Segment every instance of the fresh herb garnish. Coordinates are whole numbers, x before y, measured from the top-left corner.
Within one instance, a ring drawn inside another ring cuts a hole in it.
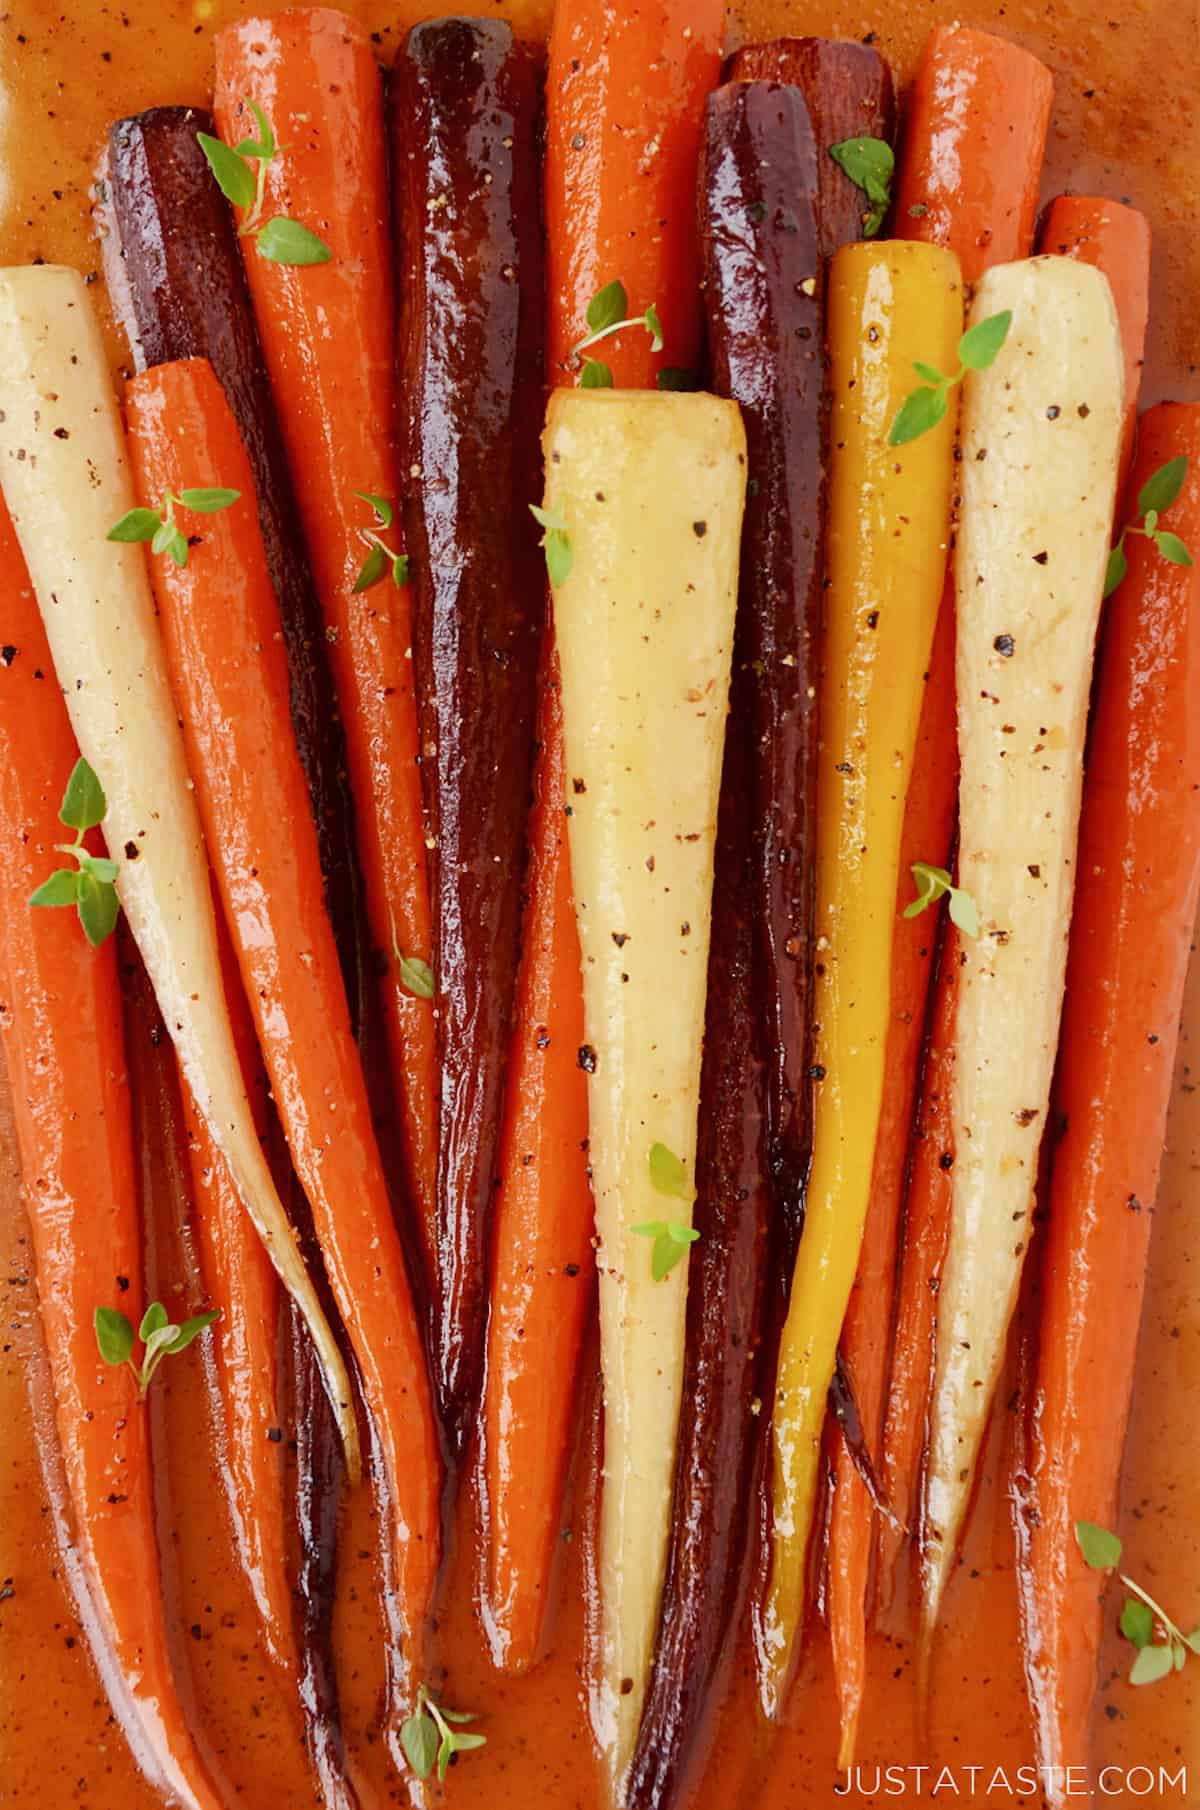
[[[951,921],[965,935],[977,940],[980,933],[978,910],[972,895],[955,885],[950,873],[944,869],[920,861],[912,865],[912,875],[918,889],[918,896],[905,909],[903,915],[906,919],[914,918],[943,897],[948,896]]]
[[[168,553],[176,565],[182,568],[187,565],[189,552],[188,538],[179,528],[174,511],[178,506],[197,514],[213,514],[224,510],[240,499],[241,492],[232,489],[205,487],[184,490],[178,494],[166,492],[160,510],[133,508],[116,522],[105,537],[110,541],[128,543],[150,542],[152,554]]]
[[[680,1222],[654,1221],[631,1227],[631,1231],[636,1235],[652,1238],[654,1242],[651,1257],[652,1276],[655,1281],[662,1281],[686,1253],[690,1245],[698,1241],[700,1234],[695,1228]]]
[[[176,1325],[169,1321],[166,1309],[161,1302],[152,1302],[145,1311],[136,1336],[143,1341],[144,1350],[140,1366],[133,1360],[134,1332],[131,1322],[122,1311],[109,1307],[97,1307],[94,1313],[94,1326],[97,1343],[103,1361],[112,1366],[128,1366],[138,1381],[139,1397],[144,1398],[155,1373],[164,1358],[184,1351],[202,1331],[219,1317],[219,1310],[210,1310]]]
[[[1125,524],[1109,555],[1103,596],[1107,599],[1118,587],[1129,572],[1124,542],[1129,534],[1140,535],[1153,541],[1162,557],[1172,564],[1189,567],[1194,563],[1189,549],[1177,535],[1159,527],[1160,517],[1178,498],[1187,474],[1188,458],[1180,455],[1160,467],[1149,477],[1139,491],[1137,507],[1140,520]]]
[[[327,244],[302,223],[281,215],[262,221],[267,169],[280,151],[273,130],[260,106],[247,98],[242,104],[254,115],[260,137],[243,139],[234,148],[206,132],[197,133],[197,139],[222,194],[244,215],[237,228],[240,237],[253,237],[262,256],[281,265],[303,266],[329,262],[333,254]]]
[[[393,583],[399,588],[409,581],[409,555],[398,553],[386,544],[378,530],[389,531],[394,524],[394,507],[387,499],[370,493],[354,492],[355,496],[369,505],[374,514],[377,527],[359,530],[360,537],[370,548],[353,586],[353,593],[358,594],[380,582],[390,570]]]
[[[94,948],[103,943],[115,927],[120,907],[114,883],[119,872],[119,863],[91,853],[82,845],[85,832],[101,823],[107,811],[106,796],[91,766],[81,757],[69,777],[58,815],[61,822],[77,832],[73,844],[56,844],[56,850],[74,858],[78,868],[58,868],[29,896],[30,907],[76,907],[86,938]]]
[[[699,1232],[689,1225],[677,1221],[657,1220],[629,1228],[635,1235],[653,1238],[654,1242],[651,1261],[652,1274],[655,1281],[664,1279],[685,1254],[689,1246],[698,1240]],[[657,1192],[690,1203],[694,1198],[694,1191],[688,1181],[685,1166],[681,1158],[662,1142],[656,1142],[649,1148],[648,1167],[651,1183]]]
[[[1130,1593],[1123,1604],[1119,1624],[1122,1635],[1137,1649],[1129,1674],[1129,1683],[1139,1686],[1156,1682],[1183,1668],[1189,1655],[1200,1655],[1200,1627],[1186,1635],[1146,1590],[1123,1573],[1117,1572],[1121,1582]],[[1090,1522],[1080,1520],[1075,1522],[1075,1536],[1084,1560],[1092,1570],[1103,1571],[1115,1570],[1120,1564],[1124,1545],[1118,1536]],[[1161,1627],[1164,1635],[1161,1641],[1155,1639],[1156,1627]]]
[[[568,524],[560,514],[531,504],[530,509],[535,519],[544,531],[540,545],[544,548],[548,575],[552,587],[557,588],[566,582],[572,568],[574,555]]]
[[[663,332],[655,304],[651,303],[640,317],[627,317],[628,301],[624,285],[617,279],[603,286],[591,299],[585,312],[589,333],[571,349],[575,360],[591,346],[626,328],[643,326],[651,337],[651,351],[658,354],[663,348]],[[583,363],[581,379],[582,388],[612,387],[612,374],[607,365],[588,359]]]
[[[858,136],[830,146],[829,154],[852,182],[863,191],[872,208],[863,218],[863,237],[870,240],[879,233],[892,199],[891,187],[895,169],[895,157],[891,146],[883,139],[867,136]]]
[[[474,1714],[449,1710],[437,1704],[424,1684],[418,1690],[416,1711],[402,1723],[400,1734],[402,1748],[410,1766],[418,1778],[426,1781],[436,1766],[438,1780],[444,1780],[452,1757],[456,1754],[480,1748],[486,1743],[486,1736],[461,1731],[463,1726],[478,1719]]]
[[[950,377],[928,363],[914,361],[914,370],[926,381],[905,399],[893,423],[889,436],[889,445],[899,446],[915,440],[941,422],[946,415],[948,392],[961,382],[967,371],[984,371],[993,364],[1008,335],[1012,320],[1012,310],[1005,310],[980,321],[963,333],[958,344],[959,370]]]

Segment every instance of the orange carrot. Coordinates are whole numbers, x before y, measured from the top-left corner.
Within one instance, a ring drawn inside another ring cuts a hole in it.
[[[1032,245],[1041,167],[1052,96],[1052,78],[1041,64],[1011,43],[973,30],[942,26],[929,39],[909,101],[893,218],[896,237],[946,245],[957,254],[968,284],[992,264],[1027,255]],[[957,788],[953,574],[948,574],[927,681],[916,774],[906,807],[892,962],[894,1015],[886,1054],[889,1091],[876,1149],[871,1201],[856,1287],[843,1333],[842,1354],[870,1448],[880,1439],[899,1228],[936,932],[923,918],[906,922],[901,914],[913,895],[911,868],[915,861],[946,867],[952,838]],[[850,1764],[865,1682],[866,1589],[871,1557],[873,1505],[843,1439],[835,1441],[835,1483],[830,1538],[830,1621],[842,1723],[842,1759]],[[881,1519],[878,1536],[885,1545],[896,1536]]]
[[[173,684],[201,815],[228,924],[292,1159],[309,1202],[336,1301],[352,1345],[380,1447],[392,1511],[391,1546],[398,1603],[412,1652],[418,1650],[438,1568],[440,1465],[421,1336],[389,1200],[323,893],[314,822],[290,722],[286,658],[255,510],[250,468],[229,407],[209,364],[191,360],[157,366],[133,379],[126,394],[131,450],[140,494],[148,500],[208,488],[237,490],[238,500],[218,514],[196,516],[186,565],[153,557],[152,572]]]
[[[435,1030],[432,1003],[405,980],[412,959],[429,966],[432,946],[412,661],[409,591],[389,557],[374,554],[375,583],[354,591],[377,535],[396,559],[403,556],[395,434],[394,310],[382,80],[369,34],[345,14],[318,7],[241,20],[216,37],[215,119],[229,144],[259,135],[247,100],[261,107],[281,147],[266,169],[266,211],[300,220],[321,236],[333,255],[324,265],[296,267],[262,257],[252,238],[242,238],[245,267],[326,625],[329,656],[343,719],[372,940],[386,967],[386,1020],[408,1185],[431,1275],[435,1242],[436,1136]],[[386,521],[360,493],[384,503]]]
[[[1051,203],[1040,231],[1041,252],[1074,257],[1103,269],[1112,287],[1124,338],[1126,389],[1126,426],[1121,468],[1122,486],[1132,457],[1149,307],[1150,255],[1150,226],[1144,215],[1132,207],[1104,198],[1063,195]]]
[[[0,504],[0,578],[5,600],[5,641],[0,662],[0,942],[3,951],[4,1033],[58,1433],[74,1519],[74,1535],[97,1628],[97,1665],[129,1741],[155,1785],[187,1810],[223,1810],[223,1801],[197,1751],[176,1691],[164,1622],[147,1417],[131,1372],[102,1362],[92,1325],[96,1307],[118,1305],[140,1313],[142,1269],[130,1093],[126,1072],[115,942],[91,948],[73,910],[31,910],[28,897],[63,862],[54,845],[70,839],[56,813],[78,755],[35,600],[7,510]],[[91,836],[91,853],[103,853],[98,837]]]
[[[222,1313],[213,1340],[221,1413],[225,1483],[239,1556],[255,1600],[267,1648],[276,1664],[291,1672],[295,1665],[291,1588],[285,1554],[284,1464],[280,1430],[279,1292],[276,1274],[239,1199],[227,1166],[213,1142],[181,1071],[180,1080],[197,1239],[208,1304]],[[241,982],[227,932],[218,917],[218,936],[229,1016],[259,1140],[265,1138],[268,1112],[266,1083]]]
[[[896,185],[895,228],[897,235],[947,245],[958,254],[965,281],[971,285],[990,266],[1027,255],[1033,243],[1041,167],[1051,111],[1054,84],[1046,67],[1012,42],[969,28],[952,25],[936,27],[927,44],[908,101],[906,136]]]
[[[1131,1390],[1149,1240],[1200,877],[1200,570],[1168,562],[1148,538],[1127,538],[1128,575],[1110,599],[1090,742],[1078,861],[1082,883],[1072,924],[1057,1094],[1065,1129],[1054,1160],[1043,1278],[1037,1383],[1030,1423],[1030,1480],[1018,1521],[1025,1652],[1042,1766],[1085,1765],[1103,1619],[1103,1595],[1076,1545],[1074,1527],[1081,1519],[1114,1529],[1121,1453]],[[1200,405],[1166,404],[1144,416],[1123,520],[1140,519],[1139,488],[1172,459],[1187,459],[1182,492],[1162,513],[1162,525],[1200,553]]]
[[[579,946],[570,884],[557,657],[549,634],[543,652],[528,889],[501,1158],[484,1420],[482,1491],[488,1522],[484,1615],[495,1661],[514,1670],[532,1663],[540,1642],[573,1416],[580,1344],[594,1294],[585,1076],[577,1064],[583,1029]],[[594,0],[563,0],[556,13],[549,58],[545,184],[550,380],[570,382],[571,347],[588,333],[587,303],[606,283],[621,282],[632,314],[657,302],[664,330],[664,351],[656,356],[645,328],[627,329],[593,348],[621,387],[647,387],[664,365],[696,369],[701,339],[695,187],[704,95],[718,80],[724,8],[717,0],[656,0],[649,7],[619,12]]]
[[[909,1179],[902,1171],[910,1151],[908,1133],[918,1089],[919,1039],[926,1025],[931,967],[911,968],[900,949],[912,930],[921,931],[921,947],[929,947],[935,930],[899,918],[912,892],[912,862],[948,867],[957,797],[957,753],[954,711],[954,576],[947,574],[921,724],[921,764],[907,809],[892,961],[895,985],[905,986],[905,1002],[889,1042],[889,1074],[900,1078],[892,1103],[896,1142],[879,1147],[866,1246],[883,1289],[898,1291],[891,1377],[905,1379],[899,1400],[895,1380],[883,1391],[889,1317],[879,1295],[864,1290],[856,1314],[881,1368],[863,1385],[853,1328],[844,1348],[855,1389],[871,1398],[872,1379],[878,1374],[886,1411],[881,1432],[880,1476],[897,1519],[878,1521],[880,1601],[886,1598],[907,1515],[925,1432],[925,1393],[932,1352],[925,1315],[932,1309],[932,1256],[941,1254],[938,1226],[927,1224],[933,1205],[919,1130]],[[913,84],[896,188],[894,231],[898,237],[950,246],[970,283],[994,264],[1029,255],[1054,86],[1049,70],[1012,42],[957,25],[942,25],[931,34]],[[839,1665],[845,1751],[862,1703],[865,1582],[871,1554],[862,1529],[872,1510],[861,1481],[852,1478],[843,1514],[833,1502],[833,1634],[838,1644],[838,1598],[850,1598],[851,1631],[841,1641],[846,1660]],[[898,1241],[896,1218],[907,1197],[899,1283],[888,1263]],[[932,1007],[930,1062],[949,1003],[939,996]],[[947,956],[943,953],[939,994],[948,986]],[[924,1102],[932,1103],[932,1072],[926,1070]],[[849,1471],[842,1452],[837,1486]],[[843,1582],[843,1550],[853,1555]]]

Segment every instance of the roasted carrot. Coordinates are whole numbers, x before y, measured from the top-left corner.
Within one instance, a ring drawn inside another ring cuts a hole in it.
[[[928,40],[907,102],[906,139],[897,175],[895,214],[897,235],[948,245],[957,253],[968,286],[993,265],[1025,254],[1033,242],[1038,200],[1038,180],[1050,118],[1054,83],[1044,64],[1011,42],[968,27],[938,26]]]
[[[862,236],[867,207],[863,192],[828,153],[832,146],[859,135],[892,140],[896,124],[892,74],[887,64],[871,46],[845,41],[801,36],[741,47],[728,61],[727,81],[775,81],[799,88],[808,111],[817,153],[817,222],[821,257],[828,258],[842,245]]]
[[[331,675],[323,655],[325,640],[320,606],[295,520],[297,509],[275,405],[253,318],[232,217],[205,160],[197,134],[214,130],[211,117],[195,109],[168,106],[120,120],[110,130],[103,171],[102,246],[108,287],[136,369],[194,356],[210,360],[226,392],[254,470],[260,523],[279,606],[288,663],[293,724],[317,822],[325,884],[355,1023],[360,1021],[365,984],[353,816]]]
[[[255,1132],[224,997],[204,847],[141,549],[108,537],[134,504],[124,439],[100,332],[82,277],[65,267],[40,266],[0,272],[0,311],[7,354],[0,368],[0,479],[36,592],[77,739],[106,796],[105,836],[120,853],[115,890],[140,950],[191,1091],[232,1172],[241,1199],[312,1336],[352,1468],[358,1464],[358,1437],[346,1364],[309,1278]]]
[[[543,372],[542,244],[538,173],[539,66],[535,55],[500,21],[445,19],[415,26],[397,56],[393,76],[393,154],[401,273],[399,351],[404,469],[417,475],[404,498],[413,557],[413,639],[434,909],[439,1061],[438,1242],[435,1378],[444,1424],[459,1450],[476,1421],[481,1387],[494,1200],[507,1052],[512,1029],[545,578],[530,507],[537,499]]]
[[[870,1403],[888,1365],[889,1300],[898,1218],[906,1197],[892,1361],[880,1447],[880,1472],[894,1518],[877,1517],[844,1451],[840,1454],[831,1535],[831,1618],[845,1736],[853,1729],[865,1670],[864,1596],[870,1553],[864,1537],[867,1521],[878,1524],[878,1600],[886,1599],[912,1501],[923,1442],[936,1278],[927,1265],[944,1250],[945,1229],[929,1217],[949,1205],[947,1171],[930,1172],[917,1145],[911,1182],[904,1176],[917,1089],[920,1042],[927,1022],[947,1023],[948,1003],[940,998],[926,1011],[933,968],[926,956],[936,936],[924,917],[907,922],[901,914],[913,895],[912,864],[949,865],[957,798],[958,760],[954,706],[955,635],[953,579],[947,576],[922,711],[920,783],[909,789],[893,945],[894,1012],[888,1051],[890,1136],[878,1146],[870,1215],[864,1240],[865,1267],[843,1343],[848,1367],[874,1427],[880,1423]],[[992,265],[1028,255],[1032,242],[1052,93],[1050,72],[1011,42],[972,30],[938,28],[930,38],[911,94],[899,167],[893,229],[898,237],[945,245],[956,253],[968,282]],[[934,1137],[941,1155],[952,1157],[948,1072],[936,1090],[948,1119]],[[950,986],[949,953],[955,934],[944,929],[940,990]],[[947,1031],[938,1047],[950,1062]],[[920,198],[931,188],[937,205]]]
[[[291,1673],[297,1661],[292,1599],[285,1547],[284,1457],[280,1437],[279,1294],[277,1278],[243,1209],[228,1169],[181,1074],[183,1109],[197,1240],[208,1303],[222,1314],[212,1340],[221,1413],[220,1438],[226,1490],[240,1560],[254,1597],[268,1650],[276,1663]],[[227,1007],[259,1141],[266,1139],[269,1113],[265,1078],[239,974],[224,923],[218,919],[218,940]]]
[[[1078,864],[1084,880],[1073,919],[1056,1098],[1066,1129],[1055,1153],[1040,1306],[1040,1350],[1029,1431],[1029,1479],[1018,1517],[1024,1644],[1042,1766],[1086,1766],[1102,1625],[1103,1595],[1074,1542],[1077,1520],[1116,1527],[1118,1480],[1182,999],[1200,884],[1200,585],[1196,570],[1166,561],[1151,540],[1131,536],[1126,542],[1129,571],[1109,602],[1089,746]],[[1124,506],[1126,520],[1142,517],[1138,491],[1169,460],[1187,459],[1183,488],[1161,519],[1190,548],[1200,548],[1200,406],[1165,404],[1141,418],[1136,463]]]
[[[431,1276],[435,1246],[436,1106],[434,1011],[410,965],[430,963],[432,951],[411,652],[410,587],[393,563],[404,554],[397,514],[400,490],[395,437],[392,270],[382,79],[368,32],[344,14],[318,7],[242,19],[216,37],[216,121],[228,144],[259,136],[248,102],[258,103],[281,147],[266,167],[265,211],[305,222],[330,247],[330,262],[294,267],[262,257],[252,236],[239,241],[324,617],[326,641],[345,733],[375,964],[386,965],[385,1012],[408,1188]],[[377,580],[362,592],[354,589],[369,557]],[[372,554],[371,532],[389,548]],[[381,521],[365,495],[385,505]]]
[[[545,190],[548,248],[549,338],[546,357],[552,383],[571,383],[580,364],[572,349],[589,334],[588,303],[611,283],[621,283],[634,324],[595,347],[594,356],[608,364],[616,387],[647,388],[664,368],[698,372],[702,340],[698,295],[701,266],[694,194],[705,96],[718,83],[725,0],[654,0],[636,7],[615,7],[602,0],[567,0],[556,9],[549,51]],[[640,317],[651,304],[657,307],[664,343],[657,353]]]
[[[4,598],[4,657],[0,665],[0,920],[5,1008],[2,1021],[58,1434],[70,1494],[74,1538],[107,1651],[96,1652],[97,1670],[109,1685],[112,1708],[153,1784],[189,1810],[222,1810],[223,1801],[194,1745],[173,1679],[162,1602],[147,1414],[129,1370],[102,1363],[93,1330],[95,1308],[121,1302],[141,1308],[142,1271],[131,1111],[114,943],[91,949],[73,912],[30,909],[29,897],[61,861],[54,848],[66,834],[56,813],[78,753],[28,575],[7,510],[0,504],[0,577]]]
[[[185,566],[158,555],[150,562],[170,671],[205,833],[237,958],[292,1159],[309,1202],[333,1292],[353,1349],[383,1460],[390,1504],[393,1577],[413,1663],[418,1661],[438,1563],[439,1460],[420,1331],[389,1200],[323,893],[319,856],[309,794],[290,726],[286,659],[278,626],[278,610],[253,503],[253,478],[232,414],[210,365],[193,360],[158,366],[132,379],[127,391],[127,419],[139,493],[148,500],[210,488],[234,490],[239,499],[219,514],[200,517]]]
[[[955,566],[958,632],[957,685],[961,758],[959,877],[977,912],[980,935],[965,939],[956,1023],[954,1203],[939,1299],[922,1559],[922,1632],[927,1651],[956,1554],[1023,1266],[1058,1035],[1075,872],[1084,740],[1096,629],[1105,575],[1124,415],[1122,345],[1112,293],[1102,274],[1074,260],[1049,257],[995,267],[979,280],[972,324],[1009,315],[1011,329],[990,367],[968,373],[964,388],[961,480],[963,497]]]
[[[1136,209],[1107,198],[1065,195],[1057,197],[1048,208],[1040,233],[1040,249],[1046,254],[1076,257],[1102,270],[1111,284],[1121,326],[1125,356],[1125,424],[1120,475],[1122,486],[1133,452],[1149,307],[1151,233],[1146,217]]]
[[[858,1263],[884,1091],[893,920],[905,803],[947,554],[953,462],[953,411],[902,449],[888,438],[912,385],[914,358],[953,371],[962,320],[962,289],[956,257],[940,248],[890,242],[842,248],[832,263],[828,307],[833,413],[827,574],[827,634],[821,693],[822,741],[818,767],[815,1046],[816,1097],[812,1172],[774,1392],[771,1572],[758,1626],[759,1689],[766,1713],[781,1714],[802,1630],[809,1537],[813,1523],[822,1426],[840,1331]]]
[[[577,1060],[583,1037],[582,989],[567,847],[558,662],[549,622],[542,649],[526,899],[502,1138],[483,1433],[482,1498],[486,1514],[485,1623],[496,1662],[514,1669],[529,1664],[538,1649],[577,1394],[577,1367],[586,1318],[594,1299],[585,1075]],[[544,202],[548,229],[549,377],[563,379],[572,344],[587,333],[586,305],[601,286],[618,279],[637,309],[659,298],[672,344],[656,356],[643,329],[618,334],[595,349],[624,387],[648,386],[663,363],[696,363],[700,338],[695,191],[699,115],[705,91],[715,81],[723,7],[665,0],[619,15],[592,0],[566,0],[556,10],[549,54]],[[640,138],[623,128],[636,117]],[[644,146],[658,133],[653,157]]]

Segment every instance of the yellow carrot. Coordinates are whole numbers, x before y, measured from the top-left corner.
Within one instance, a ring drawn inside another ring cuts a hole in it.
[[[780,1713],[799,1642],[821,1435],[837,1343],[856,1268],[868,1199],[883,1090],[892,937],[904,808],[949,540],[956,392],[951,388],[944,417],[906,446],[888,444],[901,406],[921,382],[914,360],[954,375],[964,306],[958,260],[944,249],[910,242],[847,246],[833,259],[827,308],[832,395],[827,621],[821,700],[822,739],[818,786],[814,1152],[806,1217],[781,1348],[773,1421],[771,1572],[756,1631],[760,1699],[768,1716]]]

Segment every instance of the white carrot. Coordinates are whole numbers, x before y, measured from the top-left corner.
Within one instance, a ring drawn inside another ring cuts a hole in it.
[[[1012,329],[993,366],[964,380],[962,510],[957,542],[958,698],[961,763],[959,883],[975,900],[982,930],[977,942],[964,938],[956,1040],[954,1201],[949,1249],[941,1287],[927,1491],[923,1576],[925,1633],[932,1633],[956,1550],[1019,1287],[1058,1038],[1072,902],[1085,734],[1095,639],[1109,546],[1122,427],[1123,367],[1117,316],[1108,283],[1097,271],[1072,259],[1042,258],[992,269],[978,284],[973,320],[1012,310]]]
[[[71,269],[45,266],[0,270],[0,480],[34,585],[77,742],[106,793],[104,835],[119,869],[117,889],[193,1097],[230,1169],[243,1203],[313,1337],[353,1472],[359,1469],[357,1430],[346,1367],[312,1285],[256,1137],[224,1001],[207,863],[141,547],[109,542],[107,532],[135,503],[122,430],[98,327],[82,279]]]
[[[737,406],[705,396],[607,391],[557,392],[550,403],[546,441],[551,576],[567,536],[572,570],[554,591],[556,637],[561,661],[570,845],[583,963],[591,1159],[598,1234],[605,1414],[600,1548],[601,1650],[592,1710],[614,1797],[629,1761],[645,1694],[667,1551],[683,1358],[687,1264],[706,985],[715,831],[727,704],[745,479],[745,442]]]

